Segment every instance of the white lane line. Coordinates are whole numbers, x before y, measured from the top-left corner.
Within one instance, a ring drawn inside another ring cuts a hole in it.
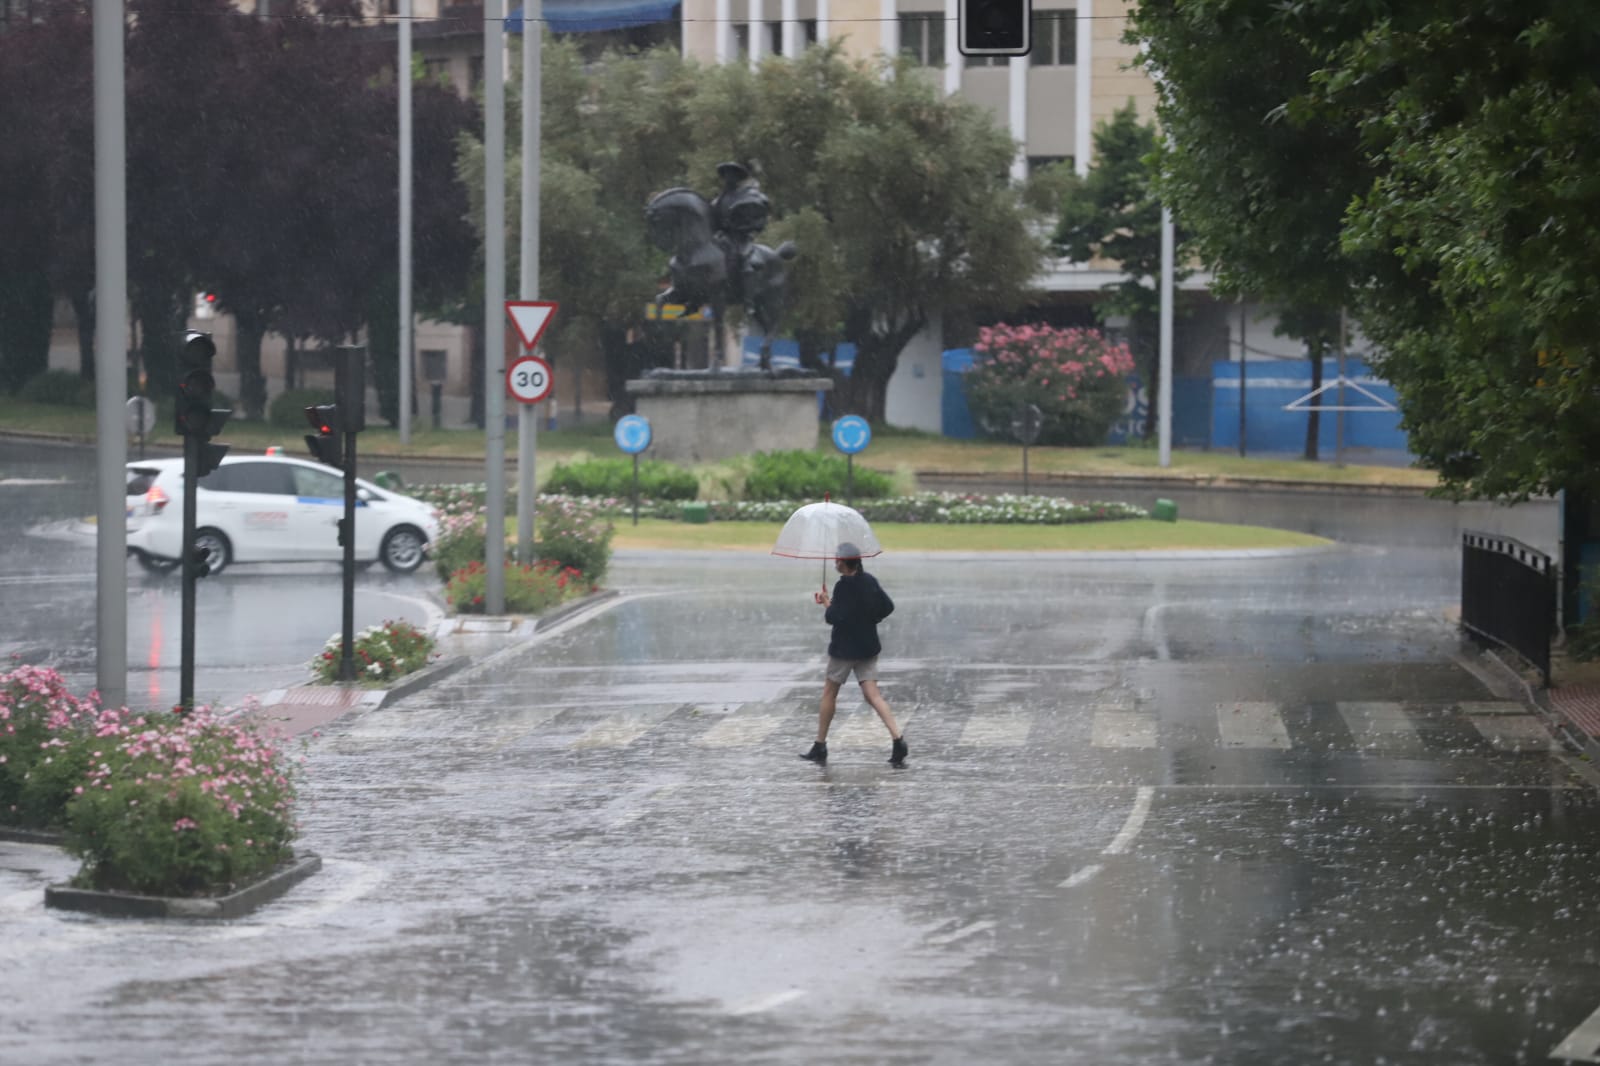
[[[740,1016],[760,1013],[771,1010],[800,998],[806,994],[804,990],[798,989],[793,989],[745,1003],[729,1009],[730,1014]]]
[[[1286,750],[1291,746],[1288,734],[1275,703],[1250,701],[1217,704],[1216,709],[1218,725],[1223,747]]]
[[[1077,871],[1060,883],[1059,888],[1073,888],[1085,883],[1097,875],[1103,868],[1102,864],[1094,863]]]
[[[657,726],[677,709],[677,705],[663,705],[613,716],[595,726],[576,739],[571,746],[576,749],[605,748],[621,748],[633,742]]]
[[[1365,751],[1374,751],[1410,754],[1421,753],[1424,747],[1416,725],[1405,712],[1401,704],[1392,702],[1341,701],[1335,704],[1358,747]]]
[[[784,722],[784,716],[771,714],[742,714],[736,711],[706,730],[697,740],[700,745],[711,747],[745,747],[757,744],[781,727]]]
[[[1134,805],[1121,830],[1102,854],[1107,855],[1117,855],[1125,853],[1141,831],[1149,812],[1154,792],[1152,787],[1146,786],[1138,788]]]
[[[962,746],[981,747],[1002,747],[1015,748],[1025,745],[1032,723],[1031,716],[1016,714],[995,714],[971,717],[961,733],[958,744]]]
[[[926,943],[936,946],[944,946],[996,927],[995,921],[984,920],[975,922],[949,933],[929,937]]]
[[[830,746],[836,743],[843,747],[870,747],[880,744],[887,750],[891,743],[888,731],[870,705],[863,704],[857,712],[842,722],[835,718],[836,727],[830,730],[829,738]],[[912,712],[898,709],[891,705],[896,721],[903,733],[912,718]],[[907,743],[915,743],[914,738],[910,738]]]
[[[1587,1062],[1600,1062],[1600,1009],[1599,1008],[1550,1052],[1550,1058]]]
[[[1161,617],[1162,612],[1173,605],[1164,603],[1151,606],[1144,613],[1141,625],[1141,634],[1145,642],[1153,647],[1159,660],[1171,660],[1170,649]]]
[[[1144,715],[1126,711],[1102,710],[1095,712],[1092,725],[1092,746],[1099,748],[1153,748],[1158,744],[1154,719]]]
[[[1562,750],[1561,744],[1553,737],[1540,719],[1527,714],[1511,715],[1490,713],[1469,715],[1469,719],[1480,734],[1484,736],[1497,751],[1517,753],[1557,752]]]
[[[607,824],[606,829],[616,829],[634,823],[653,811],[650,803],[669,797],[682,787],[682,783],[673,783],[657,788],[644,797],[640,805],[622,810]]]

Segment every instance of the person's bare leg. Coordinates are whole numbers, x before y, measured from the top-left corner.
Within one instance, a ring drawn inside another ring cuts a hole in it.
[[[861,688],[865,699],[878,715],[889,731],[892,739],[901,739],[901,734],[890,707],[881,695],[876,681],[862,681]]]
[[[826,743],[828,732],[836,710],[837,697],[841,687],[840,683],[829,680],[825,681],[819,709],[819,721],[816,739],[818,743]]]

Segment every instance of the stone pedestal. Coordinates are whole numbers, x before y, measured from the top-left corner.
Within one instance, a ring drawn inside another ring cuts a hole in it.
[[[833,381],[825,377],[773,377],[762,374],[726,370],[719,372],[683,373],[627,381],[627,393],[635,398],[637,413],[651,421],[652,442],[646,456],[684,464],[710,463],[750,452],[815,448],[819,427],[818,393],[831,390]]]

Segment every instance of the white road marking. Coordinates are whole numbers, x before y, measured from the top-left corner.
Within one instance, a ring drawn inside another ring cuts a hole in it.
[[[1031,716],[1001,713],[976,715],[969,719],[961,734],[958,743],[963,746],[984,747],[1020,747],[1025,744],[1032,724]]]
[[[950,944],[995,927],[996,922],[988,920],[975,922],[949,933],[930,937],[927,942],[931,945],[942,946]]]
[[[1416,726],[1398,702],[1338,702],[1336,706],[1360,749],[1411,754],[1423,752],[1424,747]]]
[[[854,713],[845,719],[835,718],[835,723],[829,734],[830,749],[837,743],[841,746],[854,747],[869,747],[880,744],[886,749],[891,745],[888,731],[876,713],[869,705],[864,704]],[[896,721],[903,733],[912,717],[912,712],[895,709],[891,703]]]
[[[1495,713],[1469,715],[1469,719],[1477,730],[1500,752],[1550,752],[1562,750],[1560,743],[1553,737],[1540,719],[1526,714],[1510,715]]]
[[[1126,711],[1103,710],[1095,712],[1092,727],[1092,745],[1101,748],[1154,748],[1157,744],[1157,734],[1155,721],[1148,716]]]
[[[609,748],[620,748],[632,743],[654,728],[676,709],[672,704],[613,716],[590,729],[574,741],[571,746],[576,749]]]
[[[1104,867],[1096,862],[1077,871],[1060,883],[1059,888],[1073,888],[1085,883],[1097,875]]]
[[[1527,708],[1520,703],[1509,701],[1459,701],[1457,705],[1462,714],[1470,715],[1503,715],[1524,716],[1528,714]]]
[[[1161,621],[1161,613],[1173,605],[1164,603],[1151,606],[1144,613],[1141,627],[1143,639],[1154,648],[1157,658],[1164,661],[1172,659],[1164,627]]]
[[[1254,701],[1217,703],[1217,719],[1223,747],[1286,750],[1291,746],[1288,734],[1275,703]]]
[[[760,1013],[771,1010],[800,998],[806,994],[804,990],[797,988],[751,1001],[729,1009],[730,1014],[739,1016]]]
[[[736,711],[706,730],[698,739],[699,744],[710,747],[743,747],[755,745],[777,730],[784,722],[784,716],[773,714],[747,714]]]
[[[1153,787],[1143,786],[1137,790],[1134,806],[1122,828],[1109,846],[1102,852],[1106,855],[1118,855],[1126,852],[1141,831],[1149,812],[1154,792]]]
[[[1550,1053],[1549,1058],[1588,1062],[1600,1062],[1600,1009],[1597,1009],[1558,1045]]]
[[[672,783],[653,790],[646,795],[638,806],[623,809],[614,819],[607,824],[606,829],[616,829],[632,824],[652,812],[651,803],[666,798],[682,787],[682,783]]]

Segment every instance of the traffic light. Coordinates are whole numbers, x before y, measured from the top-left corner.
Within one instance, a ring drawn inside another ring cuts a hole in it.
[[[1031,47],[1031,0],[959,0],[959,52],[969,55],[998,55],[1019,56],[1028,54]]]
[[[203,478],[216,469],[229,450],[229,445],[214,444],[207,441],[201,443],[199,447],[196,477]]]
[[[215,383],[211,368],[216,348],[209,334],[193,331],[188,331],[180,355],[179,376],[175,417],[175,432],[182,436],[193,436],[205,439],[219,431],[229,412],[225,412],[213,429],[213,405],[215,397]]]
[[[315,433],[306,435],[305,439],[314,458],[328,466],[343,469],[343,459],[340,435],[341,427],[340,408],[336,403],[305,407],[305,413],[308,421]]]

